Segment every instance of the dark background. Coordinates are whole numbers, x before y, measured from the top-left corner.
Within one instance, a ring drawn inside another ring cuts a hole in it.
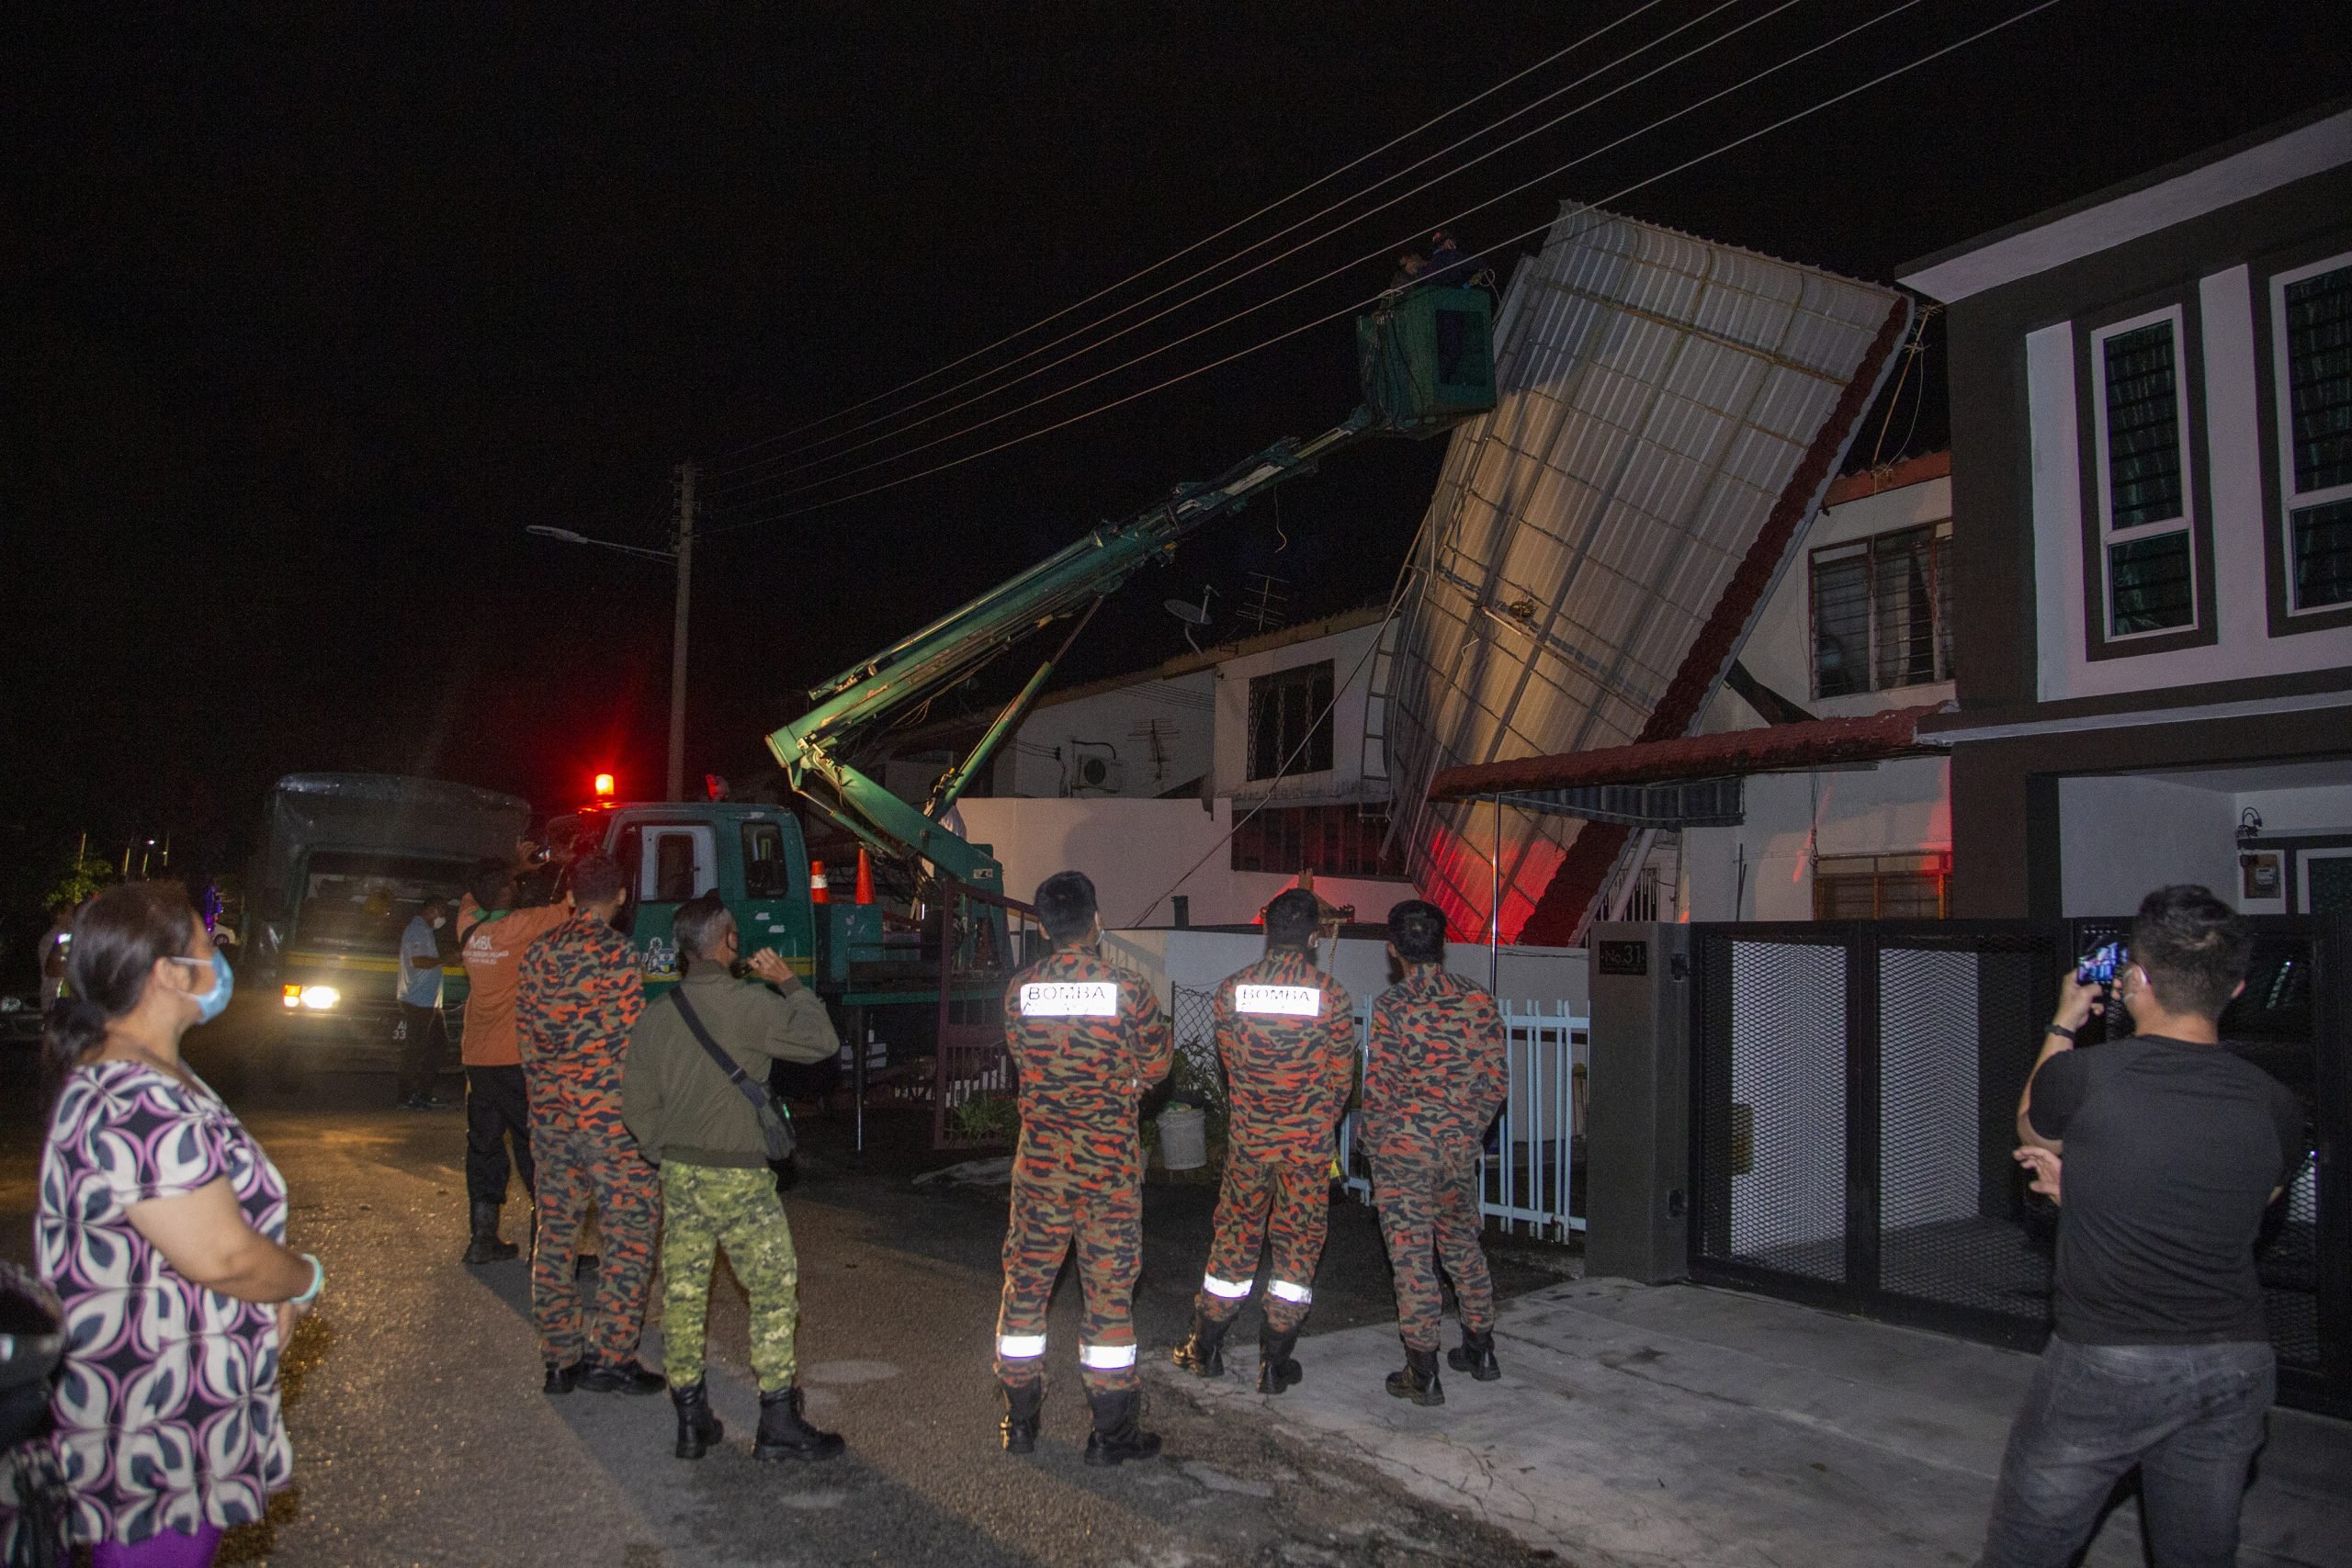
[[[101,852],[168,829],[184,873],[230,866],[276,775],[327,767],[431,773],[567,806],[601,766],[642,797],[662,782],[672,577],[662,564],[526,538],[534,523],[661,547],[680,457],[715,470],[708,529],[820,502],[1080,411],[1376,291],[1390,265],[1378,259],[1166,355],[925,454],[791,495],[832,469],[736,471],[741,448],[872,396],[1060,308],[1321,175],[1635,6],[1497,0],[1477,6],[723,6],[680,16],[520,7],[7,8],[6,412],[0,475],[9,582],[0,840],[16,918],[85,829]],[[2019,0],[1926,0],[1853,39],[1460,222],[1464,243],[1508,262],[1567,196],[1864,277],[2294,112],[2345,87],[2344,30],[2326,5],[2075,1],[1704,165],[1618,198],[1624,186],[2019,9]],[[750,777],[809,684],[1091,525],[1344,414],[1355,400],[1350,331],[1339,321],[1099,418],[876,495],[711,537],[697,560],[688,769]],[[1385,596],[1427,501],[1442,444],[1361,450],[1201,539],[1105,610],[1071,667],[1083,679],[1182,649],[1160,600],[1275,571],[1305,615]],[[1035,396],[1408,235],[1888,7],[1887,0],[1805,0],[1718,48],[1099,354],[1024,384]],[[1251,239],[1704,11],[1708,0],[1661,0],[1607,37],[1244,232]],[[1942,442],[1941,367],[1931,333],[1924,375],[1867,424],[1862,446],[1886,458]],[[1535,119],[1770,6],[1743,0]],[[839,462],[867,463],[1023,400],[1001,397]]]

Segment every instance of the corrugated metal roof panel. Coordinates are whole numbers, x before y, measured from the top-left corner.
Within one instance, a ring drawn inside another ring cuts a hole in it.
[[[1498,847],[1487,806],[1426,805],[1421,797],[1440,768],[1624,745],[1686,731],[1720,668],[1691,680],[1690,661],[1713,658],[1724,639],[1702,634],[1732,615],[1735,649],[1757,605],[1755,551],[1799,487],[1826,485],[1835,461],[1815,476],[1826,438],[1836,457],[1850,436],[1856,386],[1873,387],[1894,356],[1888,326],[1909,307],[1896,292],[1570,204],[1537,256],[1518,267],[1497,322],[1498,409],[1456,431],[1417,553],[1391,676],[1396,826],[1418,881],[1465,931],[1487,925],[1489,853],[1498,853],[1508,887],[1501,925],[1511,935],[1537,906],[1579,824],[1504,809]]]

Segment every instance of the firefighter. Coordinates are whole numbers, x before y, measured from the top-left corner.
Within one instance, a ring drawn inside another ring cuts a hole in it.
[[[1423,900],[1395,905],[1388,916],[1388,951],[1402,977],[1376,1000],[1369,1025],[1362,1121],[1375,1182],[1375,1199],[1394,1274],[1406,1365],[1385,1380],[1389,1393],[1424,1406],[1444,1403],[1437,1361],[1442,1303],[1435,1265],[1441,1262],[1454,1285],[1463,1333],[1463,1346],[1447,1356],[1449,1365],[1483,1382],[1500,1377],[1493,1348],[1494,1302],[1491,1277],[1480,1246],[1481,1216],[1476,1176],[1483,1137],[1508,1092],[1504,1029],[1493,997],[1444,968],[1445,919],[1440,908]]]
[[[1086,1312],[1078,1358],[1094,1423],[1082,1457],[1088,1465],[1107,1466],[1158,1454],[1161,1439],[1139,1428],[1140,1393],[1130,1311],[1140,1267],[1142,1168],[1136,1102],[1172,1067],[1172,1032],[1148,981],[1102,957],[1095,887],[1084,874],[1066,870],[1045,880],[1034,902],[1054,951],[1011,981],[1005,998],[1007,1034],[1018,1075],[1022,1132],[1013,1169],[995,1364],[1005,1401],[1001,1437],[1008,1453],[1033,1452],[1042,1407],[1047,1304],[1065,1258],[1074,1245]]]
[[[1221,1375],[1223,1337],[1251,1293],[1262,1247],[1271,1242],[1272,1260],[1261,1338],[1260,1393],[1279,1393],[1303,1377],[1292,1353],[1312,1299],[1312,1281],[1326,1238],[1334,1130],[1351,1089],[1354,1061],[1352,1006],[1344,987],[1317,968],[1312,948],[1323,917],[1315,893],[1294,887],[1274,898],[1265,909],[1266,956],[1224,981],[1215,999],[1216,1039],[1229,1086],[1230,1106],[1227,1157],[1212,1245],[1188,1339],[1174,1351],[1175,1363],[1201,1378]]]

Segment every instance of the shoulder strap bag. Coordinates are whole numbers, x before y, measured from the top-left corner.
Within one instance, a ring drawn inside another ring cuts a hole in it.
[[[681,1017],[704,1051],[726,1075],[754,1110],[764,1141],[767,1159],[777,1164],[791,1157],[797,1144],[788,1108],[763,1085],[755,1084],[743,1070],[714,1040],[680,986],[670,995]]]

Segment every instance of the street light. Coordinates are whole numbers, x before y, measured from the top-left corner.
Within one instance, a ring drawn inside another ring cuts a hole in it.
[[[544,525],[526,525],[526,534],[563,543],[604,548],[629,556],[673,562],[676,573],[667,777],[665,799],[674,801],[684,798],[684,722],[690,592],[696,468],[691,460],[679,466],[679,526],[677,548],[662,550],[587,536],[571,529]]]

